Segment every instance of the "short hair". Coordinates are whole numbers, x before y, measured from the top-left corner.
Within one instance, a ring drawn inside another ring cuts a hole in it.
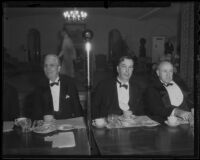
[[[51,56],[55,57],[58,61],[58,64],[61,65],[61,62],[59,57],[57,56],[59,55],[54,54],[50,53],[52,54],[45,54],[44,57],[43,65],[47,56]]]
[[[118,59],[117,66],[123,61],[126,59],[132,60],[134,64],[134,60],[132,56],[130,55],[125,55],[127,56],[123,56]]]
[[[156,71],[157,70],[160,68],[161,64],[166,63],[168,63],[172,65],[173,68],[173,65],[171,61],[167,60],[161,60],[163,61],[159,61],[159,63],[157,65]]]

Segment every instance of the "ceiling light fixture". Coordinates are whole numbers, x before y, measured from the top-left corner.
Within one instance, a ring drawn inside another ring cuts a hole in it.
[[[72,10],[68,10],[63,13],[64,19],[65,17],[66,22],[71,23],[85,22],[85,18],[86,19],[88,15],[87,12],[83,11],[79,11],[79,10],[75,8]]]

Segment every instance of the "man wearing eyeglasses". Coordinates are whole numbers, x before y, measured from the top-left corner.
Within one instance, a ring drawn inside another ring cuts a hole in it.
[[[41,80],[40,85],[36,90],[34,96],[34,106],[31,111],[29,110],[29,113],[32,119],[41,119],[46,115],[53,115],[55,119],[62,119],[71,118],[75,117],[82,116],[82,108],[80,103],[78,94],[77,89],[73,81],[73,79],[65,75],[60,74],[60,68],[61,68],[59,59],[57,55],[53,54],[49,54],[45,56],[44,61],[44,72],[46,77],[42,82]]]
[[[117,67],[117,73],[118,73],[117,77],[115,77],[108,79],[104,80],[98,84],[94,91],[92,95],[92,119],[106,117],[110,114],[123,115],[121,114],[128,115],[132,115],[130,114],[138,115],[142,115],[143,113],[143,109],[140,105],[141,101],[140,101],[142,93],[138,85],[134,82],[129,79],[131,78],[134,68],[134,62],[131,56],[124,56],[119,59]]]

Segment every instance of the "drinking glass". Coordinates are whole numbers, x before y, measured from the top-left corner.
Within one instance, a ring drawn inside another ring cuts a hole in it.
[[[19,118],[15,120],[15,125],[21,128],[22,132],[30,132],[31,131],[31,127],[32,123],[31,119],[23,117],[24,118]]]
[[[22,127],[22,132],[30,132],[31,130],[32,123],[31,119],[27,118],[26,119],[24,125]]]
[[[116,117],[116,115],[114,114],[109,114],[107,118],[108,123],[113,123],[115,121]]]
[[[118,115],[114,114],[109,114],[107,118],[108,126],[111,128],[115,128],[120,125],[118,119]]]

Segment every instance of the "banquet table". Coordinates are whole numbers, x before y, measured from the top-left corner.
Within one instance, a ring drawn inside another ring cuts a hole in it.
[[[14,130],[6,132],[3,132],[2,141],[2,148],[3,154],[4,156],[9,155],[90,155],[90,148],[88,140],[87,132],[85,124],[84,119],[83,117],[80,117],[76,118],[62,120],[58,120],[58,123],[63,124],[69,124],[73,125],[75,129],[66,131],[55,131],[50,133],[44,134],[31,132],[25,133],[19,132],[21,131]],[[50,136],[52,136],[59,133],[60,132],[72,132],[74,135],[75,142],[75,146],[73,147],[57,148],[53,148],[52,146],[52,142],[50,141],[45,141],[45,137]]]
[[[97,146],[101,155],[140,155],[138,156],[145,155],[155,155],[188,156],[194,156],[194,128],[191,128],[189,124],[182,124],[176,127],[172,127],[162,124],[157,126],[151,127],[141,127],[119,128],[114,128],[110,129],[106,128],[99,128],[93,127],[92,129]]]

